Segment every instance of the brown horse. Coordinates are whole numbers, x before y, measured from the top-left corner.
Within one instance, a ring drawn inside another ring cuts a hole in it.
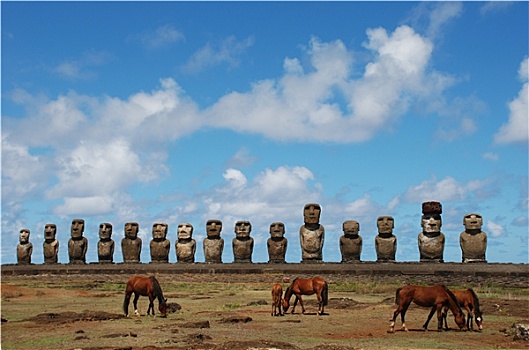
[[[468,330],[474,330],[473,318],[475,314],[475,320],[479,331],[483,330],[482,323],[483,319],[482,317],[482,313],[480,309],[479,300],[476,294],[472,288],[465,290],[451,290],[456,297],[461,307],[467,311],[468,316],[466,325]],[[443,317],[444,321],[445,329],[448,329],[446,318],[448,309],[446,306],[443,311]]]
[[[296,296],[291,313],[294,313],[295,308],[299,299],[303,314],[305,310],[301,296],[302,295],[309,295],[316,294],[318,301],[318,315],[324,315],[324,306],[326,306],[328,302],[328,286],[326,281],[318,276],[313,278],[298,278],[294,279],[290,286],[286,289],[283,301],[282,301],[285,314],[287,312],[290,305],[290,299],[293,294]]]
[[[388,333],[393,333],[394,329],[395,321],[399,313],[401,314],[402,328],[404,331],[408,331],[405,322],[405,315],[412,301],[422,307],[431,307],[430,313],[423,327],[426,331],[431,318],[437,309],[438,327],[438,331],[442,331],[442,311],[444,307],[448,307],[454,315],[455,321],[460,328],[465,327],[465,316],[454,294],[447,288],[443,285],[425,286],[408,285],[397,289],[396,294],[396,303],[398,306],[393,315]]]
[[[153,317],[155,315],[154,304],[154,299],[157,298],[159,303],[159,310],[162,317],[166,317],[167,305],[167,299],[164,298],[162,290],[157,280],[154,276],[146,277],[135,275],[128,280],[126,287],[123,307],[124,313],[127,318],[128,314],[128,310],[130,299],[133,292],[135,295],[133,301],[134,311],[135,315],[139,315],[137,307],[137,302],[140,296],[148,296],[149,300],[149,306],[147,312],[149,316],[151,309]]]
[[[282,301],[282,295],[283,291],[282,289],[282,285],[278,283],[277,283],[273,285],[271,293],[272,295],[272,316],[282,316],[284,315],[282,311],[281,305]]]

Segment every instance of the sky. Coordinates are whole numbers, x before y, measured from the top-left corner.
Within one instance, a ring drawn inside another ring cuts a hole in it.
[[[254,241],[253,262],[268,262],[266,243],[271,222],[284,222],[288,241],[286,262],[301,262],[299,229],[303,222],[303,206],[309,202],[322,205],[320,222],[325,228],[323,261],[340,262],[339,240],[344,220],[358,220],[363,241],[362,261],[375,261],[376,219],[386,215],[394,217],[397,242],[396,261],[420,261],[417,239],[421,229],[421,203],[438,200],[443,206],[441,229],[446,238],[444,260],[461,263],[460,235],[465,214],[480,213],[488,240],[486,260],[499,263],[528,263],[528,2],[19,2],[1,1],[1,129],[2,139],[1,264],[15,263],[20,229],[29,228],[33,247],[32,263],[43,264],[44,224],[56,223],[60,263],[67,263],[71,221],[82,217],[88,244],[87,262],[97,262],[98,224],[110,221],[116,246],[114,262],[123,262],[120,245],[126,222],[138,222],[143,243],[141,262],[150,262],[149,243],[155,221],[169,224],[170,262],[176,262],[175,244],[178,223],[192,223],[197,247],[195,261],[204,262],[202,245],[207,219],[223,221],[224,263],[232,263],[235,221],[250,220]]]

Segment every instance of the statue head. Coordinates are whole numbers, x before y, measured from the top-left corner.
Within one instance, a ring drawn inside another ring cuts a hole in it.
[[[81,238],[83,234],[84,230],[84,220],[82,219],[73,219],[71,226],[71,237],[74,238]]]
[[[393,217],[389,216],[379,216],[377,219],[377,226],[379,234],[382,234],[391,235],[393,231],[394,227],[394,221]]]
[[[220,237],[222,228],[222,223],[220,220],[212,219],[213,220],[208,220],[206,224],[206,231],[208,238],[215,238]]]
[[[248,221],[237,221],[235,225],[234,231],[236,235],[237,238],[249,238],[252,227],[250,222]]]
[[[194,227],[189,223],[180,223],[179,225],[178,223],[177,233],[178,239],[191,239],[192,237]]]
[[[112,229],[112,224],[108,223],[101,223],[99,226],[99,236],[100,240],[110,240],[111,238],[113,227]]]
[[[319,224],[320,217],[321,211],[321,207],[319,204],[313,203],[309,203],[304,206],[304,223],[307,224]]]
[[[152,235],[154,239],[165,239],[167,234],[168,226],[166,223],[161,223],[157,222],[159,223],[154,223],[152,229]]]
[[[125,233],[125,237],[132,239],[138,238],[137,237],[139,229],[139,224],[136,222],[127,222],[129,223],[125,223],[124,228]]]
[[[283,223],[281,222],[275,222],[270,225],[270,229],[269,231],[271,235],[272,238],[283,238],[284,236],[285,231],[285,227]]]
[[[422,202],[422,212],[423,214],[421,220],[421,226],[424,233],[428,233],[433,234],[440,233],[440,231],[442,224],[441,216],[442,212],[442,207],[441,203],[434,201],[428,202]]]
[[[56,236],[56,225],[51,223],[49,223],[45,225],[44,232],[44,236],[45,240],[54,240]]]
[[[349,235],[353,235],[357,236],[359,233],[360,227],[358,222],[353,220],[347,220],[349,221],[344,221],[342,226],[344,234]]]
[[[477,232],[481,231],[483,223],[482,217],[480,214],[472,213],[471,213],[464,216],[463,223],[464,226],[466,231],[473,231]]]
[[[30,230],[28,229],[22,229],[21,228],[19,237],[19,241],[21,244],[25,244],[29,242],[30,232]]]

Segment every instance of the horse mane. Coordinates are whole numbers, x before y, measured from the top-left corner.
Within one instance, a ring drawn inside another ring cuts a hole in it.
[[[462,309],[458,301],[456,296],[453,293],[453,292],[448,289],[445,285],[441,285],[442,288],[444,289],[455,304],[457,307],[460,313],[463,313]]]
[[[472,288],[470,288],[467,290],[471,293],[474,300],[474,306],[475,312],[479,315],[481,315],[481,313],[478,296],[476,294]]]
[[[152,282],[154,287],[154,291],[159,303],[164,304],[165,304],[165,299],[163,295],[162,289],[157,280],[154,276],[150,276],[150,278]]]

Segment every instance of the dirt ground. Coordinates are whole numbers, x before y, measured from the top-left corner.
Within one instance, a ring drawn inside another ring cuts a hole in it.
[[[464,332],[457,330],[453,318],[449,317],[450,331],[437,332],[437,319],[433,317],[427,333],[421,329],[429,311],[413,305],[405,318],[410,332],[400,331],[400,319],[396,325],[396,333],[388,334],[389,319],[394,310],[394,291],[389,290],[372,293],[339,291],[329,283],[329,303],[323,316],[316,315],[317,305],[315,296],[305,296],[306,313],[301,315],[299,305],[295,313],[279,317],[271,317],[270,283],[246,278],[244,282],[233,282],[233,276],[216,277],[214,281],[204,281],[191,277],[186,281],[172,282],[172,277],[159,277],[170,307],[167,318],[145,316],[148,300],[142,296],[139,301],[140,316],[125,317],[122,310],[123,292],[126,279],[116,276],[85,276],[74,278],[50,276],[17,277],[2,278],[1,293],[1,335],[2,349],[42,349],[155,350],[159,349],[280,350],[300,349],[307,350],[396,349],[529,349],[529,341],[514,340],[512,326],[516,322],[529,324],[529,300],[526,293],[522,295],[498,295],[491,293],[482,293],[476,288],[484,315],[484,330],[480,332]],[[283,279],[283,290],[289,285],[288,280]]]

